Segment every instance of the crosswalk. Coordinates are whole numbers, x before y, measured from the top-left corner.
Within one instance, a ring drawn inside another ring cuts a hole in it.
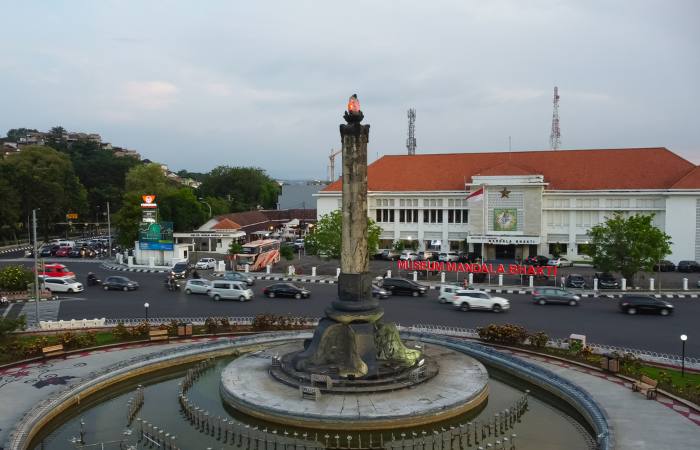
[[[32,302],[30,303],[16,303],[12,304],[7,307],[0,310],[0,314],[4,317],[9,318],[16,318],[22,315],[26,316],[27,327],[31,327],[37,324],[37,305]],[[58,320],[61,300],[56,300],[52,301],[38,302],[38,321],[53,321]]]

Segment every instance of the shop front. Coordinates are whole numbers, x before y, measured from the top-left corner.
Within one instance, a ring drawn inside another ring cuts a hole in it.
[[[485,260],[490,261],[519,261],[536,254],[540,240],[540,236],[506,236],[502,235],[496,236],[469,236],[468,241],[473,247],[476,253],[485,255]]]

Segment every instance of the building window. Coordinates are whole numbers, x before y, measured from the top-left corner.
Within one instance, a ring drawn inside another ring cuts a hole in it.
[[[580,255],[589,255],[590,257],[591,249],[591,244],[577,244],[577,254]]]
[[[589,227],[595,225],[599,223],[598,215],[598,211],[576,211],[576,225],[579,227]]]
[[[569,226],[569,211],[546,211],[547,223],[548,226]],[[576,214],[586,214],[589,212],[579,212]]]
[[[560,243],[550,243],[549,246],[549,254],[550,254],[554,256],[560,255],[559,256],[567,254],[568,244]]]
[[[576,206],[579,208],[596,208],[600,205],[598,199],[577,199],[576,202]]]
[[[418,223],[418,209],[400,209],[399,212],[399,223]]]
[[[392,209],[377,209],[376,212],[376,222],[383,223],[393,223],[394,221],[394,210]]]
[[[461,210],[463,209],[449,209],[448,212],[448,223],[468,223],[468,209]]]
[[[423,215],[423,223],[443,223],[442,216],[443,211],[438,209],[430,209],[428,210],[424,210]]]

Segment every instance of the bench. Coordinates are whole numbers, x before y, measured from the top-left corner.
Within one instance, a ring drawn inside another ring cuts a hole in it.
[[[632,387],[633,391],[642,393],[642,394],[646,395],[647,399],[652,399],[656,398],[657,394],[657,387],[658,381],[650,378],[645,375],[643,375],[640,380],[636,381],[635,382]]]
[[[47,357],[63,355],[65,354],[64,347],[62,344],[57,344],[59,345],[48,346],[41,349],[43,357]]]
[[[299,388],[302,399],[311,400],[315,401],[319,400],[321,396],[321,392],[319,388],[314,387],[310,386],[299,386]]]
[[[159,329],[157,330],[150,330],[149,333],[149,339],[150,341],[154,341],[169,340],[168,331],[167,329]]]

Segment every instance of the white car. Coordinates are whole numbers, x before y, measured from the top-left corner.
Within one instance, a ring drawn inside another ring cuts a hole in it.
[[[408,250],[403,250],[400,255],[399,258],[401,260],[410,261],[414,261],[418,258],[418,254],[416,252]]]
[[[189,279],[185,286],[185,293],[189,295],[190,294],[207,294],[211,288],[211,282],[208,280],[200,278],[201,279]]]
[[[456,285],[441,285],[438,299],[440,303],[444,304],[452,301],[453,298],[457,291],[464,289],[460,286]]]
[[[459,260],[459,256],[457,252],[451,251],[449,252],[443,252],[439,253],[438,260],[442,262],[458,262]]]
[[[500,312],[510,310],[510,304],[507,299],[500,297],[494,297],[487,293],[482,291],[470,289],[463,289],[456,291],[451,300],[454,306],[462,311],[469,311],[475,309],[489,310],[495,312]]]
[[[549,266],[562,267],[573,267],[573,262],[564,257],[560,257],[558,258],[554,258],[549,260],[548,263]]]
[[[45,277],[43,280],[44,288],[52,292],[68,292],[66,293],[82,292],[84,289],[82,283],[78,282],[73,278],[65,278],[49,277]]]
[[[253,296],[252,290],[247,288],[247,284],[239,282],[226,280],[222,280],[220,281],[213,281],[210,289],[206,294],[215,301],[218,301],[224,299],[228,299],[237,300],[241,302],[252,300]]]
[[[216,260],[213,258],[201,258],[195,265],[195,269],[205,270],[210,269],[215,269],[216,267]]]

